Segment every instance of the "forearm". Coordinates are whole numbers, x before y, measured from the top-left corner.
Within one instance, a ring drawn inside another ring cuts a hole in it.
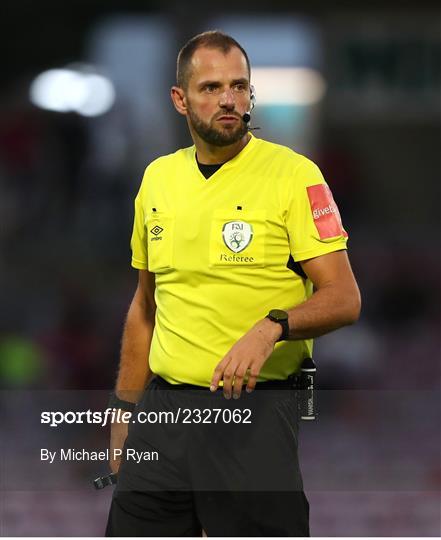
[[[313,338],[354,322],[358,319],[361,305],[360,293],[348,261],[346,252],[341,250],[301,262],[304,271],[314,285],[316,290],[310,298],[288,311],[288,322],[290,330],[289,339],[296,340]],[[225,398],[240,396],[242,384],[246,384],[248,393],[254,390],[262,367],[274,350],[274,346],[283,333],[283,327],[278,321],[265,317],[257,322],[251,329],[236,342],[216,366],[209,389],[214,393],[222,380]]]
[[[116,386],[116,393],[119,398],[129,401],[134,402],[138,401],[151,375],[148,359],[154,327],[154,310],[145,303],[134,300],[130,307],[125,324],[123,334],[120,363]]]
[[[294,340],[315,338],[344,326],[355,323],[358,318],[360,311],[360,296],[358,288],[354,282],[354,286],[350,291],[333,286],[320,288],[307,300],[303,303],[288,311],[290,332],[290,339]]]

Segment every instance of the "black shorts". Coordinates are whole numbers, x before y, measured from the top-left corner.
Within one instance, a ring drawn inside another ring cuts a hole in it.
[[[106,536],[200,536],[202,529],[210,536],[309,536],[309,505],[304,493],[297,455],[298,435],[298,409],[297,394],[290,381],[259,383],[256,391],[250,394],[242,393],[240,400],[225,400],[220,389],[214,394],[207,389],[183,385],[171,385],[157,376],[150,384],[133,415],[135,422],[131,423],[109,515]],[[144,422],[148,415],[148,423],[140,423],[135,420],[142,415]]]

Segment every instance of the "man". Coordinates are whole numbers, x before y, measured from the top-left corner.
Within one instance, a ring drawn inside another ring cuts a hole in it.
[[[303,360],[311,355],[313,338],[358,320],[361,298],[345,252],[347,238],[332,196],[318,168],[311,161],[289,149],[251,136],[245,115],[251,110],[250,64],[245,50],[232,38],[216,30],[193,37],[178,55],[177,84],[170,91],[175,109],[186,118],[194,146],[160,158],[148,165],[135,204],[135,219],[132,240],[132,265],[139,270],[139,282],[125,324],[119,373],[112,405],[130,410],[130,402],[137,403],[135,413],[185,412],[187,422],[131,423],[127,440],[127,424],[112,425],[111,448],[159,452],[158,462],[135,463],[123,452],[123,462],[112,460],[111,469],[120,473],[107,525],[107,536],[200,536],[202,529],[210,536],[309,536],[308,507],[297,462],[297,395],[291,386]]]

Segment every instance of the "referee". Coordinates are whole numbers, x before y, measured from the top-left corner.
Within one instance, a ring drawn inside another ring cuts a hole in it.
[[[157,159],[147,167],[136,200],[132,240],[132,266],[140,271],[138,285],[125,322],[119,373],[111,405],[124,410],[133,410],[135,420],[143,413],[157,422],[113,423],[111,435],[111,469],[119,475],[107,523],[106,536],[200,536],[203,529],[208,536],[309,536],[309,505],[305,496],[297,457],[298,419],[295,377],[303,360],[312,355],[312,339],[358,320],[361,299],[346,253],[347,236],[329,188],[315,163],[286,147],[253,137],[248,126],[254,99],[248,55],[236,40],[218,30],[195,35],[180,51],[177,62],[177,85],[171,88],[171,98],[178,113],[185,116],[194,145]]]

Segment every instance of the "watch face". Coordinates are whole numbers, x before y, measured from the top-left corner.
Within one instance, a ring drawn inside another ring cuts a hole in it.
[[[288,315],[285,311],[277,309],[274,309],[269,312],[269,316],[273,319],[277,321],[281,321],[288,320]]]

